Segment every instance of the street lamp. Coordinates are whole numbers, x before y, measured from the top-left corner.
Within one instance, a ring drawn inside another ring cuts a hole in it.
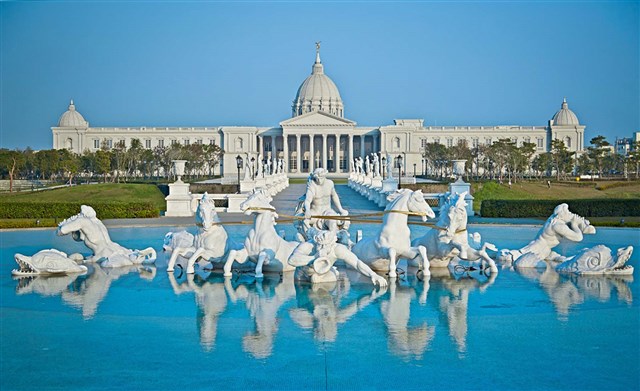
[[[238,193],[240,193],[240,169],[242,168],[243,164],[243,158],[239,155],[237,155],[236,158],[237,167],[238,183]]]
[[[255,168],[255,157],[251,157],[250,161],[251,161],[252,180],[255,180],[256,171]]]
[[[396,160],[398,168],[399,175],[398,178],[398,189],[401,189],[401,185],[402,169],[402,163],[403,159],[402,155],[398,155],[396,158]]]
[[[383,156],[381,159],[382,165],[382,177],[383,181],[385,179],[386,163],[386,157]]]
[[[414,174],[413,172],[414,179],[416,176],[416,168],[417,164],[415,162],[413,165],[414,169]]]

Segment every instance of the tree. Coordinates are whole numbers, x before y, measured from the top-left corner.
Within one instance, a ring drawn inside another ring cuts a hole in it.
[[[551,154],[553,166],[556,172],[558,181],[562,175],[566,179],[566,174],[571,171],[572,167],[572,157],[574,153],[569,151],[564,142],[558,139],[553,139],[551,145],[552,149]]]
[[[628,160],[630,164],[635,165],[635,175],[637,180],[640,176],[640,142],[636,141],[634,141],[631,146],[631,150],[628,155]]]
[[[9,189],[11,193],[13,190],[13,185],[16,174],[25,166],[26,161],[25,157],[21,151],[17,150],[0,149],[0,170],[3,176],[8,174],[10,180],[10,184]]]
[[[516,150],[516,143],[506,137],[493,143],[488,150],[489,157],[495,164],[497,169],[500,182],[503,180],[503,174],[505,170],[508,170],[509,176],[509,180],[511,180],[511,175],[513,168],[512,163],[514,159],[513,155]]]
[[[605,136],[599,135],[590,140],[591,146],[587,148],[587,154],[593,161],[594,166],[601,177],[603,170],[604,157],[607,151],[606,147],[610,145]]]
[[[96,164],[96,172],[101,175],[103,175],[104,182],[106,183],[106,174],[110,172],[111,168],[111,153],[108,151],[102,149],[95,152],[96,156],[95,158]]]
[[[59,164],[58,163],[59,170],[59,174],[61,177],[68,176],[68,182],[71,186],[73,178],[78,172],[80,168],[80,160],[78,156],[74,153],[66,149],[57,150],[58,154]]]
[[[209,176],[213,176],[213,172],[215,168],[219,163],[221,158],[225,151],[216,144],[203,145],[203,157],[205,161],[209,171]]]
[[[551,153],[543,153],[538,155],[533,159],[532,164],[532,168],[538,173],[540,180],[544,176],[548,175],[552,168],[552,160]]]
[[[434,174],[440,170],[440,176],[442,176],[442,168],[448,163],[449,159],[449,154],[445,145],[438,143],[427,143],[423,150],[423,156],[427,162],[427,166],[432,168],[434,170],[431,170]],[[428,170],[427,175],[430,170]]]

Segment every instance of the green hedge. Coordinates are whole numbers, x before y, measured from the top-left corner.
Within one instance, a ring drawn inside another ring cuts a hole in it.
[[[568,204],[570,211],[584,217],[630,216],[640,216],[640,199],[608,199],[579,199],[566,201],[556,200],[486,200],[482,201],[480,213],[482,217],[503,217],[514,218],[537,217],[546,217],[550,216],[557,205],[564,202]]]
[[[83,203],[73,202],[66,203],[62,202],[45,203],[39,202],[0,202],[0,218],[9,219],[24,218],[28,219],[49,218],[54,218],[63,219],[78,214]],[[114,203],[84,203],[89,205],[95,209],[99,219],[127,218],[141,218],[158,217],[161,211],[151,203],[145,202],[138,202]]]

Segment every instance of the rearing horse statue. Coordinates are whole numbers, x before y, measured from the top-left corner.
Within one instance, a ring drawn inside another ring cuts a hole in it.
[[[224,265],[224,276],[228,277],[232,275],[231,269],[234,262],[242,264],[248,261],[256,263],[255,274],[256,278],[263,278],[263,269],[266,271],[283,272],[296,270],[294,266],[289,265],[287,261],[294,249],[298,246],[300,242],[289,242],[280,237],[275,229],[277,214],[275,209],[270,203],[273,198],[262,189],[255,189],[245,201],[239,205],[245,215],[255,214],[254,225],[249,232],[245,240],[243,249],[237,250],[230,250]]]
[[[446,267],[458,258],[464,261],[484,261],[493,272],[497,272],[497,267],[486,251],[487,248],[496,251],[496,247],[489,243],[480,244],[477,248],[470,245],[468,240],[467,223],[468,218],[465,199],[467,192],[450,195],[440,210],[439,219],[436,225],[423,236],[412,241],[413,246],[422,246],[426,247],[431,267]],[[416,261],[409,261],[409,265],[414,265]]]
[[[198,204],[195,216],[195,219],[198,231],[191,246],[185,247],[178,247],[173,250],[168,265],[167,271],[172,273],[178,256],[188,257],[186,273],[191,274],[195,273],[194,265],[197,260],[201,258],[211,262],[221,262],[228,251],[234,245],[230,240],[226,231],[220,223],[220,219],[215,210],[214,200],[205,192]]]
[[[390,279],[397,277],[397,261],[401,258],[411,260],[420,256],[422,261],[420,265],[425,276],[429,274],[429,262],[425,247],[421,245],[416,247],[411,245],[408,221],[408,216],[420,216],[423,222],[436,216],[425,200],[421,190],[413,191],[409,189],[401,189],[387,197],[388,203],[384,213],[382,226],[376,237],[363,239],[352,248],[352,252],[361,260],[368,265],[375,271],[388,271]]]

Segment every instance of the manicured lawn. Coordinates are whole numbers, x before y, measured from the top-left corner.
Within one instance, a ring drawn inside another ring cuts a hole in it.
[[[151,184],[91,184],[89,185],[80,185],[51,190],[33,192],[5,193],[0,195],[0,205],[4,202],[83,202],[90,204],[92,202],[150,202],[157,206],[160,210],[166,210],[166,205],[164,196],[156,186]]]
[[[635,182],[629,186],[615,187],[603,190],[596,189],[596,183],[591,186],[578,186],[559,183],[552,183],[551,188],[548,188],[546,182],[520,182],[512,185],[510,189],[506,183],[501,185],[495,182],[473,183],[474,210],[480,211],[481,201],[486,200],[509,200],[538,199],[555,199],[559,200],[609,198],[638,198],[640,203],[640,182]]]

